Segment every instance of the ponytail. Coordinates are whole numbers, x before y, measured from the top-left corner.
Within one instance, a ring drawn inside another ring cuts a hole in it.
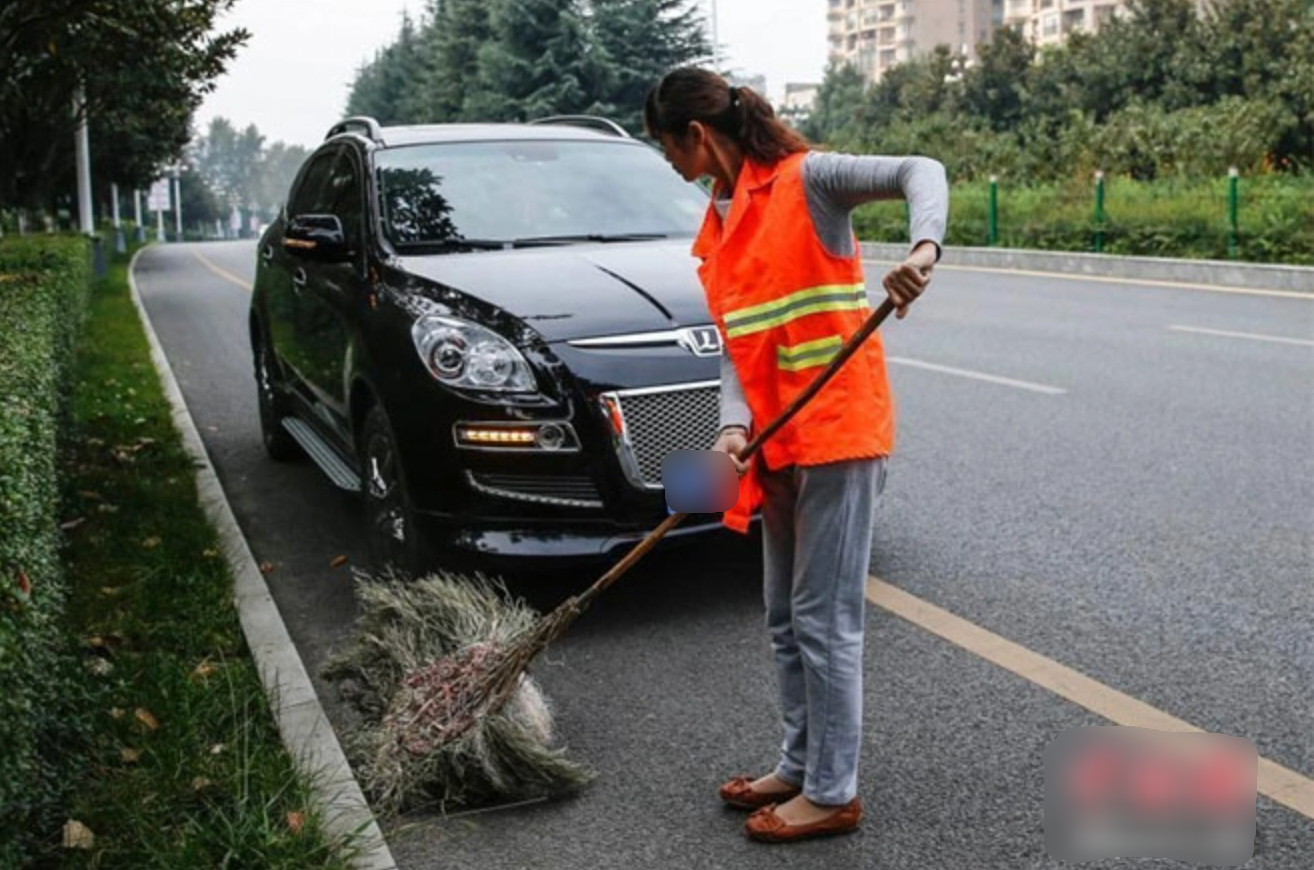
[[[790,154],[810,150],[810,145],[802,136],[779,119],[768,101],[749,87],[732,87],[716,73],[698,68],[685,67],[670,71],[648,94],[645,103],[645,126],[649,135],[656,138],[665,133],[683,137],[691,122],[696,120],[728,136],[753,160],[763,163],[774,163]]]

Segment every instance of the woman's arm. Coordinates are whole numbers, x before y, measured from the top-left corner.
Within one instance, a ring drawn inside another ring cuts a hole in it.
[[[818,235],[830,252],[840,256],[852,256],[853,233],[849,212],[857,206],[874,200],[904,198],[909,205],[911,249],[928,240],[935,245],[937,262],[948,219],[949,193],[945,169],[939,161],[919,156],[853,155],[812,151],[804,161],[802,172],[808,204]]]
[[[720,390],[720,417],[719,430],[730,426],[742,426],[746,430],[750,427],[752,416],[742,387],[729,355],[723,352],[720,362],[721,385]]]

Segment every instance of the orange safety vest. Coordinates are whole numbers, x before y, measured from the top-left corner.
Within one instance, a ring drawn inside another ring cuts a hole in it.
[[[710,310],[743,387],[755,430],[774,419],[811,383],[870,314],[857,240],[851,257],[831,255],[817,236],[805,196],[801,168],[805,153],[795,153],[770,166],[745,158],[724,224],[711,202],[691,252],[702,261],[699,270]],[[741,482],[738,503],[722,517],[726,526],[744,533],[762,498],[755,465],[764,459],[770,469],[890,455],[894,446],[895,412],[879,333],[874,333],[813,400],[765,444]]]

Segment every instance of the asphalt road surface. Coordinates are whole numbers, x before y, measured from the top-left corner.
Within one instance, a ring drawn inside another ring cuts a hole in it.
[[[883,326],[899,410],[899,435],[871,555],[865,682],[866,731],[859,785],[868,820],[857,835],[780,847],[753,844],[742,835],[743,815],[720,807],[715,788],[730,775],[768,771],[778,742],[773,671],[762,619],[759,560],[752,545],[731,535],[653,557],[605,595],[535,667],[571,755],[597,770],[598,780],[579,797],[455,816],[419,815],[387,828],[393,853],[407,870],[426,868],[817,868],[1012,870],[1065,867],[1043,848],[1043,748],[1065,728],[1133,722],[1121,716],[1166,714],[1206,731],[1249,738],[1290,801],[1259,795],[1256,870],[1308,870],[1314,866],[1314,317],[1314,299],[943,268],[907,319]],[[316,671],[350,636],[355,615],[350,569],[329,567],[335,556],[365,562],[358,505],[309,464],[275,465],[261,451],[246,325],[253,243],[151,247],[137,261],[138,286],[229,499],[258,560],[273,564],[268,583],[337,729],[352,719]],[[1122,859],[1088,865],[1102,868],[1199,866],[1154,859]],[[545,578],[544,602],[565,596],[566,579]],[[868,264],[869,285],[879,287],[880,265]]]

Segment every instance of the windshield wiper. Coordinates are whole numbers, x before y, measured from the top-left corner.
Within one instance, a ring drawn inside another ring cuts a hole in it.
[[[482,250],[502,250],[509,249],[515,245],[512,241],[489,239],[479,239],[449,238],[397,243],[396,247],[400,253],[419,253],[433,249],[446,251],[466,248]]]
[[[589,234],[576,234],[524,237],[515,239],[513,243],[516,247],[545,244],[566,244],[580,242],[620,242],[654,240],[669,238],[668,234],[662,233],[618,233],[614,234],[593,233]]]

